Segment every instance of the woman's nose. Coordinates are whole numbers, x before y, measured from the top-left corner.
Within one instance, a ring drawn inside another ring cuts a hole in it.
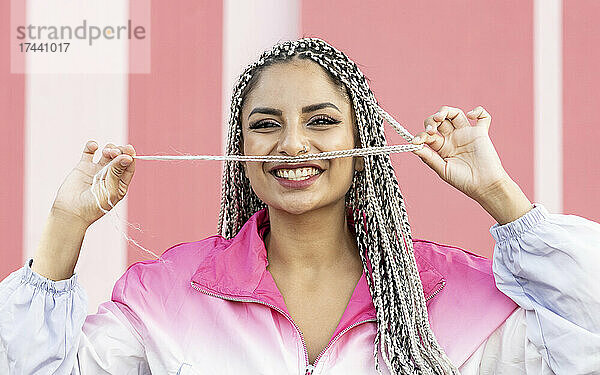
[[[299,154],[303,151],[308,151],[309,149],[308,140],[301,130],[294,126],[288,126],[282,133],[278,146],[277,151],[278,153],[287,155],[288,156],[295,156]]]

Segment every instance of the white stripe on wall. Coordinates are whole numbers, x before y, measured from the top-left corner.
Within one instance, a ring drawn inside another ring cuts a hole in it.
[[[24,238],[24,258],[33,256],[49,211],[59,187],[67,175],[78,163],[85,143],[89,139],[95,139],[102,148],[106,143],[125,144],[127,140],[128,74],[27,74],[26,79],[25,157]],[[88,229],[82,248],[76,272],[89,297],[88,312],[95,312],[98,304],[110,298],[113,285],[126,269],[126,243],[108,217],[103,217]],[[55,12],[60,12],[63,18],[70,7],[48,8],[33,7],[28,0],[27,21],[32,24],[45,24]],[[102,11],[114,18],[114,24],[127,24],[129,2],[113,1],[103,4]],[[128,58],[127,45],[123,42],[116,50],[111,50],[110,58],[118,61],[122,66],[122,72],[128,72]],[[121,217],[126,218],[126,202],[122,201],[115,208]],[[34,65],[28,60],[28,71],[32,72]],[[81,14],[72,14],[71,17],[81,17]],[[120,224],[120,230],[126,229]]]
[[[257,58],[260,53],[280,40],[293,40],[298,38],[300,34],[300,0],[281,1],[277,0],[256,0],[252,1],[238,0],[224,0],[223,21],[223,102],[223,149],[226,148],[227,125],[229,118],[232,89],[238,76],[246,66]]]
[[[543,204],[553,213],[562,213],[563,205],[563,172],[562,155],[563,151],[562,136],[562,0],[534,0],[534,124],[535,138],[534,151],[534,200]]]

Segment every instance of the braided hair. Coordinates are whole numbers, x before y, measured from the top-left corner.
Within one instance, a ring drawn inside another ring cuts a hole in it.
[[[346,206],[352,211],[357,242],[377,316],[377,332],[375,336],[373,353],[376,371],[380,372],[378,353],[381,345],[381,356],[391,374],[457,374],[458,372],[436,340],[429,324],[426,303],[413,252],[411,231],[403,198],[388,154],[365,155],[363,171],[355,171],[351,186],[345,197]],[[259,73],[267,66],[288,61],[294,58],[310,59],[320,65],[337,84],[349,94],[356,123],[360,144],[364,147],[386,146],[383,118],[366,78],[353,61],[340,51],[319,38],[305,38],[294,41],[280,42],[261,54],[258,60],[246,67],[234,86],[228,128],[227,155],[242,155],[242,137],[241,112],[244,98],[256,83]],[[266,206],[253,191],[249,179],[245,176],[242,164],[236,161],[226,161],[223,168],[221,202],[217,232],[226,238],[234,237],[252,215]],[[368,260],[372,270],[367,265]]]

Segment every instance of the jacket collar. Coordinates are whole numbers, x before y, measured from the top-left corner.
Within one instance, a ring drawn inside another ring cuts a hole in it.
[[[192,282],[208,292],[219,296],[228,299],[265,303],[275,307],[289,315],[282,296],[277,287],[270,273],[266,268],[268,264],[266,248],[263,241],[263,237],[269,227],[268,212],[266,208],[255,213],[244,225],[236,236],[231,239],[222,241],[222,246],[215,246],[204,249],[204,258],[192,278]],[[363,271],[334,335],[348,327],[356,323],[367,320],[375,320],[376,314],[367,282],[365,272]],[[419,250],[420,246],[414,246],[415,257],[426,300],[434,298],[445,284],[444,277],[426,258]],[[348,214],[348,224],[353,224],[352,215]],[[353,230],[354,225],[348,225]]]

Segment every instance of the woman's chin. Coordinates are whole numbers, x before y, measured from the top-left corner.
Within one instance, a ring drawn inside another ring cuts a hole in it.
[[[292,201],[288,200],[277,204],[269,204],[270,208],[285,212],[289,214],[297,215],[301,215],[318,209],[324,206],[313,202],[301,201]]]

